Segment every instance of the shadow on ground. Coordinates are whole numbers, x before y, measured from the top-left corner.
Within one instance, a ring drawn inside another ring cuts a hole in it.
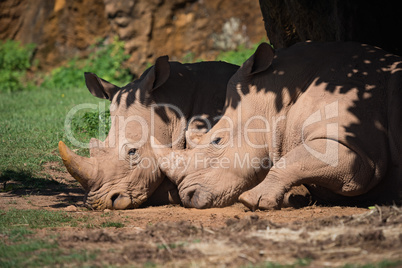
[[[0,174],[0,192],[6,193],[9,196],[23,197],[24,196],[57,196],[59,204],[49,205],[51,207],[58,208],[62,208],[83,200],[84,196],[84,190],[76,183],[72,183],[68,181],[63,177],[48,174],[48,171],[42,175],[38,175],[26,170],[13,170],[9,169],[4,171]]]

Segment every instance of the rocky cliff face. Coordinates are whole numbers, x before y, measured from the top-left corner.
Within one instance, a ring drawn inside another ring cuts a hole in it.
[[[40,67],[47,69],[56,65],[62,61],[75,56],[79,56],[83,54],[90,44],[94,43],[96,37],[104,37],[110,33],[110,27],[104,12],[104,5],[102,1],[93,0],[77,1],[53,0],[23,1],[25,0],[8,0],[0,2],[0,39],[10,39],[19,40],[23,43],[34,43],[38,45],[35,57],[40,60]]]
[[[180,60],[186,55],[190,58],[201,58],[207,60],[214,58],[220,51],[232,49],[241,44],[247,45],[262,40],[266,35],[258,1],[252,0],[123,0],[40,0],[34,1],[12,0],[5,0],[0,2],[0,39],[4,40],[9,38],[19,40],[23,43],[37,43],[38,47],[35,57],[40,60],[40,67],[45,69],[58,65],[62,61],[74,56],[83,56],[88,51],[88,47],[95,42],[97,38],[110,38],[117,34],[125,43],[126,51],[132,56],[127,63],[133,73],[138,74],[143,71],[148,61],[153,63],[157,56],[168,54],[172,60]]]

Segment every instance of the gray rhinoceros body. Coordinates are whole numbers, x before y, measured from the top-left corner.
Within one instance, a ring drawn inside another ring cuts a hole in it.
[[[59,142],[59,149],[65,165],[70,173],[79,181],[86,191],[86,203],[94,209],[117,209],[136,208],[147,200],[153,203],[157,202],[178,201],[174,197],[175,186],[168,180],[158,167],[151,146],[150,135],[154,135],[166,145],[176,149],[183,149],[188,146],[185,135],[192,128],[194,136],[209,129],[207,122],[213,124],[223,108],[228,80],[239,67],[235,65],[222,62],[208,62],[189,64],[183,64],[176,62],[168,62],[167,56],[158,58],[154,66],[145,71],[139,79],[121,88],[114,85],[90,73],[85,74],[87,87],[94,96],[111,100],[110,107],[112,124],[109,134],[104,142],[92,138],[90,145],[90,158],[80,157],[67,148],[63,142]]]
[[[399,201],[398,193],[400,189],[402,160],[402,67],[401,58],[374,47],[351,42],[319,43],[306,42],[275,52],[266,44],[262,44],[229,81],[223,118],[201,139],[199,147],[183,152],[160,149],[155,150],[159,157],[187,159],[186,168],[180,170],[167,167],[163,169],[177,184],[183,204],[190,207],[226,206],[238,199],[251,209],[265,209],[280,208],[284,195],[292,186],[305,184],[315,198],[327,202],[372,202]],[[205,156],[201,167],[200,155]],[[246,159],[256,159],[253,164]],[[225,168],[220,159],[225,159]]]

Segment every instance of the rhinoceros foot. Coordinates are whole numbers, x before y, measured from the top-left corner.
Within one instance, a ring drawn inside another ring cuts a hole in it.
[[[285,194],[282,206],[283,208],[287,207],[300,208],[307,206],[312,202],[312,197],[309,191],[305,186],[301,185],[299,186],[295,186],[293,187]]]
[[[281,204],[275,198],[271,198],[258,189],[260,187],[256,187],[246,192],[245,192],[239,196],[239,201],[242,203],[251,210],[254,211],[258,209],[265,210],[270,210],[279,209],[281,208]]]

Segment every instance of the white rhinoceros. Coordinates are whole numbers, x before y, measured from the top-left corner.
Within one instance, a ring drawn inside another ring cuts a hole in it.
[[[192,128],[195,137],[197,129],[201,132],[207,130],[221,112],[225,99],[227,82],[239,67],[225,62],[206,62],[190,64],[183,64],[176,62],[168,62],[168,56],[157,58],[155,65],[145,71],[139,79],[120,88],[90,73],[85,74],[86,83],[89,90],[94,96],[111,100],[110,106],[112,123],[111,129],[104,143],[93,138],[90,143],[90,158],[82,157],[75,154],[62,142],[59,143],[59,150],[64,163],[70,173],[83,187],[86,191],[86,204],[94,209],[119,209],[136,208],[149,198],[157,202],[178,201],[174,197],[176,186],[170,182],[160,170],[157,165],[149,140],[150,135],[156,135],[159,140],[175,149],[183,149],[188,146],[184,135]],[[156,189],[164,180],[162,188]]]
[[[184,206],[200,208],[227,206],[238,200],[251,209],[272,209],[280,208],[286,191],[296,185],[306,185],[315,199],[330,203],[349,203],[400,201],[402,157],[402,59],[373,46],[350,42],[317,43],[306,42],[297,44],[289,48],[275,51],[266,43],[261,44],[256,51],[239,69],[229,82],[223,116],[201,139],[198,146],[190,150],[178,151],[158,146],[154,151],[158,155],[161,169],[178,185],[179,194]]]

